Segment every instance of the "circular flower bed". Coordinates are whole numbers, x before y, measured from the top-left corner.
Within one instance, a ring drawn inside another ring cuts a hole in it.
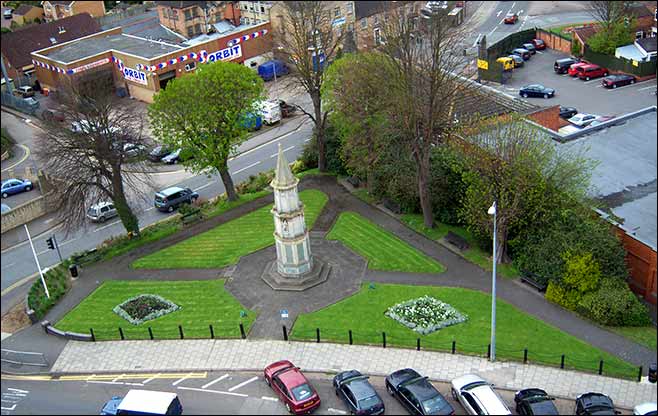
[[[172,302],[158,295],[143,294],[130,298],[117,306],[112,310],[133,325],[138,325],[150,320],[152,320],[175,311],[181,308]]]
[[[427,296],[403,302],[390,307],[384,314],[411,329],[424,335],[431,333],[448,326],[458,324],[468,320],[467,316],[458,311],[450,305],[432,297]]]

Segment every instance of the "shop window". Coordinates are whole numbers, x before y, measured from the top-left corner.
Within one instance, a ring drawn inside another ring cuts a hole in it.
[[[340,7],[336,7],[334,10],[334,14],[335,18],[337,18],[341,17],[341,11]]]
[[[189,38],[194,37],[194,28],[191,26],[187,28],[187,34]]]
[[[353,4],[350,0],[350,2],[347,2],[346,6],[346,10],[347,14],[352,14],[353,12]]]
[[[261,13],[265,13],[265,8],[264,6],[260,6],[260,9]]]
[[[196,62],[192,61],[185,65],[185,71],[190,72],[188,71],[192,71],[196,69]]]
[[[190,9],[186,10],[185,11],[185,20],[191,20],[193,18],[192,14],[192,10],[188,10]]]

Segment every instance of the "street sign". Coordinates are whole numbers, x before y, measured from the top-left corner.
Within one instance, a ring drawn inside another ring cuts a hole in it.
[[[488,63],[486,60],[478,59],[477,62],[477,66],[479,69],[488,70]]]
[[[279,311],[282,319],[287,319],[289,316],[288,310],[287,309],[283,309]]]

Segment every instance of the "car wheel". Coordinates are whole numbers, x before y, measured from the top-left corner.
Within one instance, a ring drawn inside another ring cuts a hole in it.
[[[386,386],[388,392],[392,397],[394,394],[394,392],[391,385],[387,383]]]
[[[8,196],[9,195],[5,192],[2,193],[2,198],[7,198]]]
[[[523,93],[521,94],[523,98],[528,98],[528,94],[527,93]]]
[[[104,223],[106,220],[107,219],[103,216],[99,218],[99,222],[102,223]]]
[[[549,98],[549,94],[544,94],[544,98],[547,99]]]
[[[293,413],[291,409],[289,404],[287,402],[285,406],[288,413]]]
[[[453,389],[451,389],[451,394],[454,400],[458,400],[458,397],[456,391]]]
[[[178,159],[174,159],[173,162],[173,164],[177,164],[178,163]]]
[[[587,81],[591,80],[590,79],[590,77],[588,76],[584,79]]]
[[[268,386],[271,386],[271,381],[267,378],[265,378],[265,381]]]
[[[606,71],[604,74],[604,77],[608,76],[608,74]]]
[[[612,88],[615,89],[617,88],[617,84],[612,84]]]
[[[32,188],[33,187],[29,185],[25,187],[25,191],[31,191]]]
[[[167,209],[168,212],[170,213],[174,211],[174,208],[171,204]]]
[[[635,80],[630,80],[630,84],[634,84],[635,82]]]

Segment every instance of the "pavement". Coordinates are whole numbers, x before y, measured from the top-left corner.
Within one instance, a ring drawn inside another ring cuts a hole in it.
[[[573,398],[584,392],[595,391],[609,395],[617,405],[630,408],[640,403],[655,400],[657,393],[657,384],[643,383],[569,371],[556,368],[502,361],[491,362],[484,358],[429,351],[416,351],[403,349],[321,343],[304,343],[268,340],[264,341],[242,340],[180,340],[176,341],[124,341],[88,343],[70,341],[51,370],[53,374],[106,373],[154,372],[199,371],[260,371],[270,363],[287,358],[304,371],[324,373],[333,373],[355,368],[365,374],[383,376],[399,369],[410,367],[433,380],[448,381],[465,374],[475,373],[500,388],[515,390],[531,387],[539,387],[558,397]]]

